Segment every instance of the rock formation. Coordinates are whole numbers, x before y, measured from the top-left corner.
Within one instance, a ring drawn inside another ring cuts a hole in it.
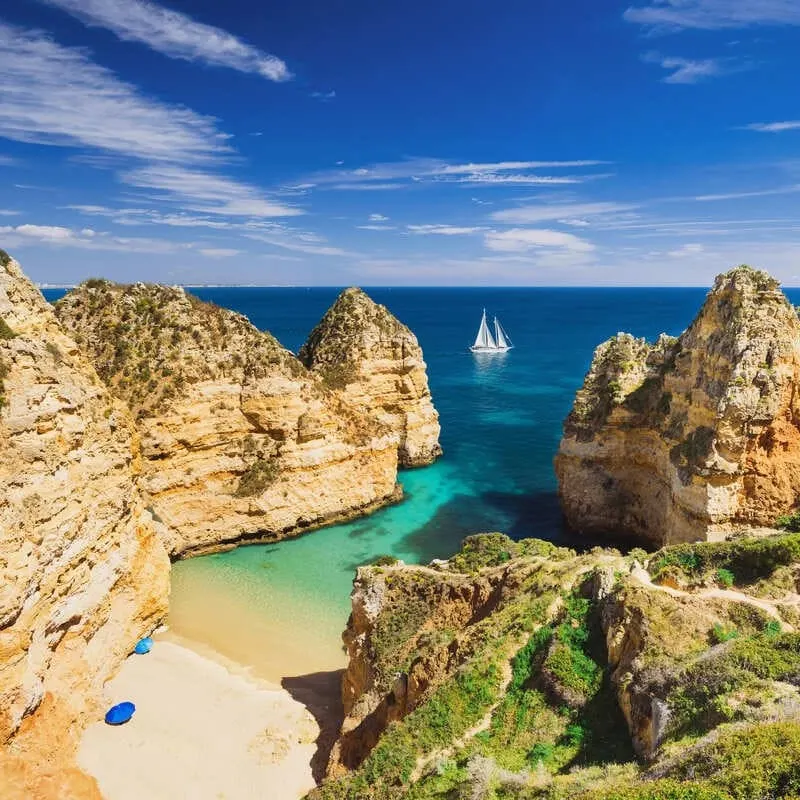
[[[400,466],[411,467],[429,464],[442,454],[439,439],[440,427],[429,389],[422,351],[414,334],[383,306],[375,303],[361,289],[349,288],[342,293],[311,334],[298,355],[308,368],[320,375],[328,386],[340,390],[348,403],[365,415],[374,414],[397,436]]]
[[[361,568],[353,588],[352,614],[344,637],[350,660],[342,683],[346,717],[333,751],[327,780],[309,796],[315,800],[384,800],[437,797],[575,798],[602,800],[666,797],[722,799],[793,796],[800,785],[800,594],[800,534],[785,533],[761,538],[668,547],[653,555],[597,549],[583,555],[536,540],[514,542],[497,533],[469,538],[457,556],[429,567],[387,563]]]
[[[135,481],[142,462],[133,423],[127,409],[110,395],[75,343],[62,329],[47,302],[24,276],[17,263],[0,250],[0,572],[0,794],[4,797],[95,797],[95,782],[69,766],[81,728],[96,708],[99,691],[140,637],[150,631],[166,615],[169,563],[166,552],[154,532]]]
[[[361,515],[398,497],[396,434],[373,415],[354,407],[266,333],[259,332],[244,316],[201,301],[179,288],[139,284],[124,286],[90,280],[57,303],[57,314],[93,362],[113,393],[129,404],[136,417],[144,460],[144,489],[171,555],[178,556],[221,549],[245,541],[271,541],[315,526]]]
[[[778,516],[797,507],[800,494],[800,319],[772,277],[742,266],[718,277],[697,318],[678,339],[662,336],[654,345],[622,333],[600,345],[567,421],[555,464],[562,506],[569,525],[578,532],[632,534],[652,544],[721,539],[741,526],[772,526]]]

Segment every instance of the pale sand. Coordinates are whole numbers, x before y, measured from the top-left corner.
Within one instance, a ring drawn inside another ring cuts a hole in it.
[[[105,689],[109,706],[129,699],[136,704],[136,713],[128,724],[112,727],[100,721],[90,726],[83,737],[78,758],[81,767],[97,779],[106,800],[270,800],[297,800],[315,786],[311,765],[320,729],[311,713],[283,689],[230,670],[223,664],[160,636],[149,655],[132,655]]]

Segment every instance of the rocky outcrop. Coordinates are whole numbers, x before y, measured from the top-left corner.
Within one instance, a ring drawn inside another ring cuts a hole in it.
[[[800,320],[775,281],[765,273],[742,266],[718,277],[697,318],[678,339],[662,336],[654,345],[621,333],[599,347],[567,421],[555,465],[563,511],[570,526],[578,532],[632,534],[653,545],[685,541],[722,539],[741,526],[771,526],[778,516],[796,507],[800,493]]]
[[[298,355],[306,366],[321,376],[327,385],[342,391],[344,398],[362,414],[377,414],[380,421],[390,429],[397,438],[400,465],[406,467],[422,466],[432,462],[442,454],[439,442],[440,427],[429,389],[422,351],[414,334],[383,306],[375,303],[361,289],[349,288],[343,292],[310,336]]]
[[[81,729],[95,712],[101,689],[142,634],[149,632],[167,613],[169,560],[153,530],[135,481],[142,462],[133,422],[126,408],[111,396],[74,342],[62,329],[44,298],[23,275],[17,263],[0,251],[0,486],[0,709],[0,783],[3,797],[93,797],[95,783],[70,765]]]
[[[143,457],[143,488],[171,555],[178,556],[216,550],[242,542],[275,540],[316,526],[366,513],[398,497],[396,435],[380,419],[352,405],[266,333],[259,332],[244,316],[198,300],[179,288],[139,284],[124,286],[90,280],[57,303],[57,314],[88,355],[113,393],[129,405],[136,416]]]

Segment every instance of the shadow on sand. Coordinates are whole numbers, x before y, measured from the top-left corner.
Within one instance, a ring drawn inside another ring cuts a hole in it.
[[[312,774],[316,781],[320,782],[324,776],[332,748],[339,731],[344,715],[341,697],[341,681],[344,670],[320,672],[299,676],[282,678],[281,686],[297,701],[306,707],[314,717],[320,729],[320,733],[316,741],[317,749],[311,761]]]

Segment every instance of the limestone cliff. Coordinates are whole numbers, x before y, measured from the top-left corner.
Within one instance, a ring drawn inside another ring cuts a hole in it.
[[[439,441],[440,427],[429,389],[422,351],[414,334],[383,306],[375,303],[361,289],[351,288],[344,291],[311,334],[299,354],[301,360],[330,386],[341,390],[346,401],[364,414],[377,413],[378,417],[398,438],[399,465],[409,467],[429,464],[441,455]]]
[[[373,416],[352,407],[268,334],[260,332],[244,316],[201,301],[179,288],[139,284],[124,286],[96,280],[85,283],[57,303],[57,315],[76,338],[114,394],[129,404],[136,416],[144,460],[144,490],[172,555],[204,552],[246,541],[270,541],[317,525],[362,514],[396,498],[397,449],[394,434]]]
[[[350,659],[342,684],[346,717],[331,759],[328,779],[309,797],[327,800],[457,797],[529,800],[640,800],[661,797],[725,800],[795,796],[800,777],[800,533],[670,547],[650,557],[642,550],[626,555],[599,548],[583,555],[536,540],[514,542],[499,534],[471,537],[452,559],[425,567],[386,562],[359,570],[352,597],[353,611],[344,636]]]
[[[629,533],[654,544],[722,538],[741,526],[771,526],[779,515],[793,509],[800,499],[800,319],[772,277],[742,266],[718,277],[697,318],[677,340],[662,336],[654,345],[621,333],[599,347],[568,419],[555,464],[563,510],[570,526],[578,532]]]
[[[62,329],[44,298],[23,275],[17,263],[0,251],[0,558],[0,783],[3,797],[93,797],[94,782],[69,766],[81,728],[95,708],[99,692],[141,635],[150,631],[166,614],[169,564],[167,554],[152,529],[135,481],[141,462],[133,422],[126,408],[110,395],[75,343]]]

